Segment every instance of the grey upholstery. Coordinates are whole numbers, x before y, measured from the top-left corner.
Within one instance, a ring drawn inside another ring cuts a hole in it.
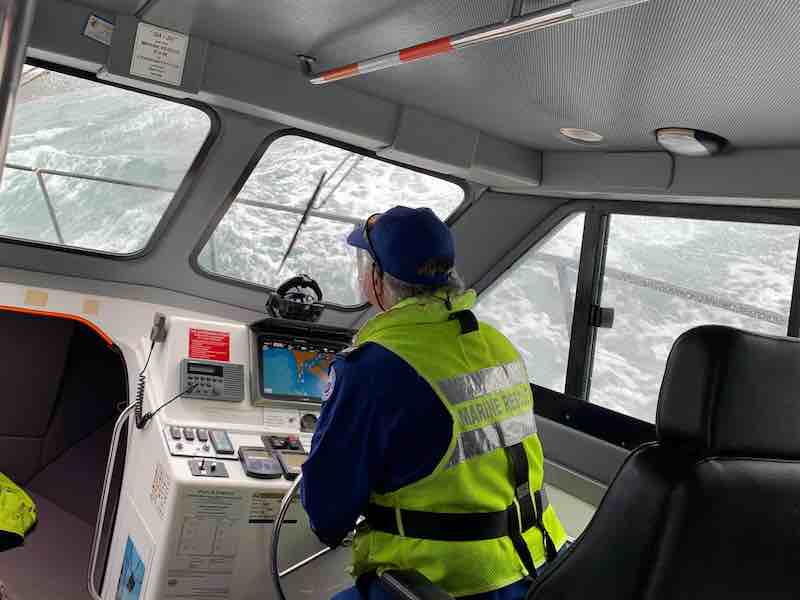
[[[14,600],[85,600],[89,598],[86,581],[86,577],[93,527],[42,496],[32,493],[39,512],[39,523],[27,537],[23,546],[0,553],[0,585],[5,586],[8,596]]]
[[[86,579],[89,552],[113,423],[109,422],[65,453],[29,482],[26,488],[36,503],[39,513],[38,523],[26,538],[23,545],[0,553],[0,586],[5,586],[7,596],[12,600],[43,600],[48,599],[83,600],[88,598]]]
[[[0,346],[0,374],[6,391],[0,406],[0,436],[11,435],[31,437],[43,437],[46,431],[58,397],[58,391],[66,365],[68,351],[76,325],[73,321],[54,319],[15,313],[3,313],[0,317],[0,328],[3,334]],[[13,389],[13,396],[7,393]]]
[[[122,369],[120,360],[96,334],[72,321],[56,318],[5,312],[0,312],[0,376],[7,390],[13,390],[13,394],[6,393],[0,400],[0,471],[23,485],[66,450],[109,421],[115,413],[116,404],[126,399],[126,375]]]
[[[79,327],[75,332],[61,389],[59,401],[53,414],[51,422],[42,444],[42,466],[48,464],[68,448],[81,440],[89,433],[102,426],[115,416],[117,405],[126,401],[126,376],[120,358],[103,344],[95,334],[84,327]]]
[[[95,334],[85,327],[63,319],[0,312],[0,369],[0,373],[15,393],[0,396],[0,470],[22,484],[35,500],[39,511],[39,522],[26,538],[23,545],[0,553],[0,600],[38,600],[43,599],[84,600],[89,599],[86,582],[89,552],[117,404],[126,399],[126,375],[120,358]]]
[[[107,424],[68,450],[57,460],[49,465],[28,483],[27,489],[58,504],[60,508],[89,524],[93,524],[97,514],[102,486],[102,480],[109,451],[113,421],[109,421]]]

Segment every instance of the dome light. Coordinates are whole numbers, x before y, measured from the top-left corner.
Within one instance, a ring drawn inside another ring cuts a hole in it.
[[[587,129],[575,128],[562,128],[558,131],[564,136],[573,141],[592,144],[602,142],[604,138],[601,134],[595,132]]]
[[[715,134],[695,129],[670,127],[656,130],[656,136],[659,143],[664,149],[673,154],[691,157],[707,157],[719,153],[727,143],[725,139]]]

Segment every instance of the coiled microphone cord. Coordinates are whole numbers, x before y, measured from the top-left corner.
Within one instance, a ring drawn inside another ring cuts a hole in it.
[[[143,404],[146,385],[146,376],[145,372],[149,364],[155,345],[156,341],[153,340],[144,366],[138,376],[137,390],[136,392],[134,413],[136,426],[138,429],[142,429],[152,416],[149,412],[149,416],[143,415]]]

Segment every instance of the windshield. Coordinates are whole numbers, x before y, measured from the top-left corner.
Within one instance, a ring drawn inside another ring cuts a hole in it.
[[[346,235],[366,217],[398,205],[413,207],[429,206],[441,219],[447,218],[463,201],[465,191],[458,185],[446,180],[359,154],[327,143],[294,135],[285,135],[271,143],[198,257],[199,266],[209,272],[273,288],[295,274],[306,273],[318,281],[323,290],[324,300],[343,305],[354,305],[359,303],[351,281],[353,257],[345,243]]]

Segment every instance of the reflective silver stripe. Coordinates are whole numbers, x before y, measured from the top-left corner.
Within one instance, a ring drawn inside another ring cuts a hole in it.
[[[456,405],[490,393],[520,384],[528,384],[529,380],[524,363],[520,360],[495,367],[485,368],[475,372],[439,381],[438,386],[451,405]]]
[[[497,423],[469,431],[460,433],[453,453],[445,468],[453,467],[465,461],[501,448],[512,446],[537,433],[537,429],[534,415],[532,410],[505,419]]]

